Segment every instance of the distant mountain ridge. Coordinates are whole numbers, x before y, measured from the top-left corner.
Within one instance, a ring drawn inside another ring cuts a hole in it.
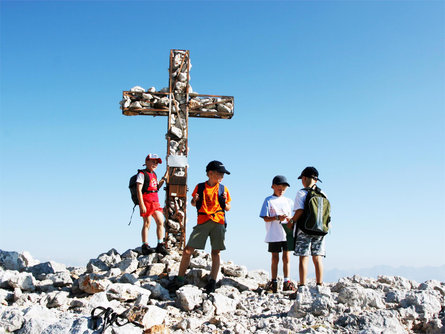
[[[397,276],[401,276],[419,282],[423,282],[429,280],[437,280],[445,283],[445,265],[437,266],[412,267],[404,266],[397,267],[382,265],[368,268],[354,269],[337,269],[325,270],[324,279],[327,282],[337,282],[339,278],[348,276],[359,275],[364,277],[375,278],[380,275]]]

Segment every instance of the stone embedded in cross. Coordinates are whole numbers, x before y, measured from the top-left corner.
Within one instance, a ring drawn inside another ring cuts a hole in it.
[[[169,87],[157,92],[154,87],[147,90],[138,86],[134,87],[129,91],[124,91],[121,103],[122,113],[127,116],[143,115],[156,116],[168,116],[168,130],[166,135],[167,143],[167,162],[168,178],[166,184],[166,203],[164,211],[166,217],[165,232],[166,244],[168,248],[184,249],[185,243],[186,202],[188,165],[187,161],[188,151],[188,117],[194,117],[228,119],[232,118],[234,113],[234,100],[233,96],[204,95],[193,92],[190,83],[190,72],[191,64],[189,51],[172,49],[170,53],[169,80]]]

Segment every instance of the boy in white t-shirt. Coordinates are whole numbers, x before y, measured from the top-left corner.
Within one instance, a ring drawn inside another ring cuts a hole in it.
[[[276,293],[278,289],[277,277],[279,258],[279,253],[283,250],[283,272],[284,278],[283,291],[295,291],[296,289],[289,277],[289,252],[293,247],[293,242],[292,231],[287,228],[286,223],[292,218],[293,204],[292,200],[283,196],[289,185],[285,176],[278,175],[273,178],[272,186],[273,194],[265,199],[259,216],[266,222],[266,236],[265,240],[268,244],[268,251],[272,253],[271,266],[271,281],[267,284],[266,289]]]

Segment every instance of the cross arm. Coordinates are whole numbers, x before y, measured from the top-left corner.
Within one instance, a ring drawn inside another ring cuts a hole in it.
[[[123,99],[121,102],[122,113],[127,116],[141,115],[160,116],[168,116],[170,106],[172,99],[172,94],[165,92],[144,91],[142,87],[141,89],[126,91],[123,92]],[[188,110],[189,117],[229,119],[233,117],[234,111],[234,97],[230,96],[206,95],[194,93],[189,93]]]

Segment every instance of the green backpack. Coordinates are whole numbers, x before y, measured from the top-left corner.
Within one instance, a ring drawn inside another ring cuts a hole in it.
[[[329,229],[330,219],[331,221],[330,212],[330,202],[317,186],[314,188],[303,188],[308,192],[306,197],[303,214],[298,221],[297,227],[307,234],[312,235],[318,235],[322,236],[327,234]]]

